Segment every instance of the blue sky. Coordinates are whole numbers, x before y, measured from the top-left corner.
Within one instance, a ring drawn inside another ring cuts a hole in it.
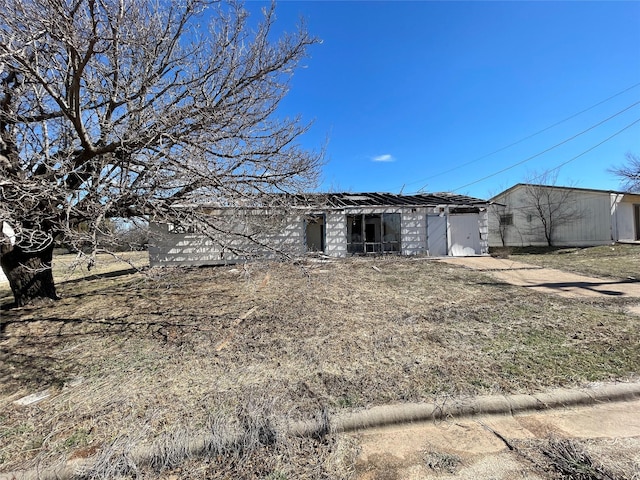
[[[304,17],[310,32],[324,42],[311,48],[305,67],[296,72],[280,112],[288,115],[301,114],[304,120],[314,122],[311,130],[300,142],[310,149],[326,143],[327,157],[320,190],[397,192],[450,191],[484,198],[566,162],[558,174],[557,184],[616,190],[620,182],[606,169],[624,162],[627,151],[640,155],[640,104],[640,71],[640,2],[504,2],[280,1],[276,7],[279,28],[291,30],[298,18]],[[254,0],[246,5],[252,11],[266,3]]]

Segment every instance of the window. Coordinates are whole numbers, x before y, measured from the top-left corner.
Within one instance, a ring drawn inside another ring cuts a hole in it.
[[[501,226],[506,226],[513,225],[513,214],[509,213],[511,214],[501,214],[499,220],[500,227]]]
[[[399,213],[391,214],[369,214],[347,215],[347,249],[348,253],[383,253],[400,252],[401,248],[401,217]]]
[[[382,219],[382,233],[383,231],[382,246],[384,252],[400,252],[401,228],[401,221],[400,214],[383,214]]]

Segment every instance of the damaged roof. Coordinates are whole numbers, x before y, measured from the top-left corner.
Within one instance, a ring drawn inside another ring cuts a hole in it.
[[[307,209],[339,209],[353,207],[435,207],[449,205],[460,207],[472,207],[476,208],[488,205],[487,200],[445,192],[437,193],[423,193],[411,195],[406,195],[387,193],[368,193],[316,193],[294,194],[266,194],[242,197],[231,202],[225,202],[219,201],[200,204],[178,204],[173,207],[180,208],[229,209],[240,208],[276,208],[286,206]]]
[[[468,196],[442,192],[443,193],[425,193],[410,195],[404,195],[388,193],[327,193],[295,195],[297,206],[312,204],[336,208],[349,207],[380,206],[427,206],[450,205],[461,205],[474,206],[487,204],[486,200],[481,199]]]

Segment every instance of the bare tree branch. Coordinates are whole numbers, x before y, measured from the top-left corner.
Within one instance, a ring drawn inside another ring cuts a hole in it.
[[[297,192],[315,183],[323,153],[305,151],[296,141],[309,128],[297,118],[276,118],[278,107],[287,92],[290,77],[315,40],[303,26],[274,42],[275,5],[264,10],[262,21],[252,30],[248,25],[248,13],[235,1],[188,0],[181,2],[138,0],[78,0],[72,3],[55,0],[7,0],[0,5],[0,218],[19,232],[42,232],[78,249],[93,248],[110,218],[140,216],[152,213],[168,221],[177,214],[176,205],[221,202],[231,206],[236,198],[254,198],[260,193]],[[20,242],[0,259],[11,280],[12,262],[7,256],[20,253]],[[191,219],[206,231],[211,220],[204,222],[193,209]],[[199,26],[209,20],[206,30]]]
[[[626,164],[609,170],[621,180],[623,190],[629,192],[640,192],[640,156],[630,152],[626,154]]]
[[[532,218],[532,229],[540,229],[549,247],[554,245],[558,228],[576,221],[583,217],[584,213],[580,209],[576,200],[576,192],[569,187],[556,187],[557,172],[545,172],[541,174],[533,174],[532,177],[539,183],[525,183],[526,196],[524,212]]]

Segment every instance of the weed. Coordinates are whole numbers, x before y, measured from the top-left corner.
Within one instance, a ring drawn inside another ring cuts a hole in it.
[[[349,394],[338,397],[336,402],[337,406],[343,409],[347,408],[351,408],[357,406],[358,404],[358,400],[356,396],[350,395],[347,395]]]
[[[547,445],[541,446],[541,451],[546,458],[550,465],[563,479],[582,480],[623,480],[618,474],[612,471],[606,466],[597,464],[578,442],[570,439],[554,438],[549,438]]]
[[[459,468],[462,462],[459,456],[452,454],[434,451],[428,451],[424,453],[424,462],[428,468],[437,472],[446,472],[453,475]]]
[[[274,471],[269,474],[265,479],[266,480],[287,480],[288,476],[283,472],[279,471]]]
[[[90,442],[90,433],[86,430],[81,428],[73,432],[63,443],[63,447],[66,449],[72,449],[78,447],[82,447],[88,445]]]

